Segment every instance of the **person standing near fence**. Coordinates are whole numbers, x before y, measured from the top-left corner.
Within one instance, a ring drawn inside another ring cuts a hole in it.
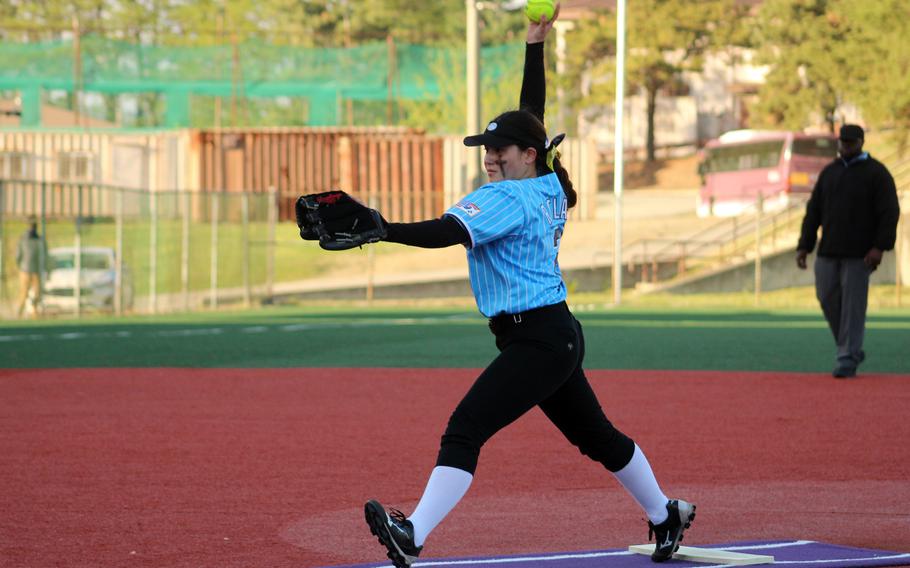
[[[17,316],[21,318],[28,302],[30,293],[35,316],[38,315],[41,297],[41,273],[45,267],[48,256],[45,239],[37,232],[37,219],[31,216],[28,221],[28,227],[18,241],[16,256],[16,264],[19,271],[19,283],[20,287],[17,311]]]
[[[396,567],[407,568],[417,559],[428,536],[465,495],[472,482],[482,446],[495,434],[537,406],[581,453],[609,470],[648,516],[649,537],[657,540],[651,559],[658,563],[670,559],[695,515],[695,506],[682,500],[668,499],[656,480],[646,456],[638,445],[609,421],[583,371],[585,345],[582,327],[566,305],[567,292],[557,259],[568,210],[575,205],[577,195],[556,150],[564,135],[549,137],[543,123],[545,95],[543,42],[553,22],[542,22],[530,24],[520,110],[506,112],[491,120],[483,133],[465,138],[465,146],[485,148],[484,165],[490,180],[447,211],[441,218],[417,223],[388,223],[386,241],[427,248],[438,248],[460,244],[466,247],[472,289],[480,312],[487,317],[499,354],[479,376],[453,412],[441,440],[438,455],[420,500],[410,517],[370,499],[364,507],[366,521]]]
[[[836,364],[832,374],[835,378],[856,377],[858,367],[866,358],[863,347],[870,275],[882,261],[883,253],[894,248],[900,210],[894,179],[886,167],[863,150],[865,132],[859,125],[847,124],[840,128],[838,142],[838,157],[821,171],[807,205],[797,249],[796,263],[799,269],[806,269],[808,255],[815,246],[819,226],[823,230],[814,266],[816,295],[836,344]]]

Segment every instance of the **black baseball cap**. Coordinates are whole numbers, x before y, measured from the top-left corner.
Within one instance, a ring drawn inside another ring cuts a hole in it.
[[[511,111],[502,114],[489,123],[483,133],[464,138],[464,145],[469,147],[484,146],[499,148],[515,144],[525,147],[530,147],[541,149],[547,145],[546,134],[542,139],[539,133],[535,133],[530,129],[531,124],[521,111]]]
[[[846,124],[841,127],[839,133],[839,139],[846,141],[859,140],[864,140],[864,129],[858,125],[852,124]]]

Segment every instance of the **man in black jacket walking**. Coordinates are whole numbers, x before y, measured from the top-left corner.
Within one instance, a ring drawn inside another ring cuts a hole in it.
[[[805,269],[807,255],[815,248],[818,226],[823,227],[814,268],[817,297],[837,345],[837,363],[832,373],[835,378],[855,377],[857,367],[865,358],[863,343],[870,273],[881,263],[883,252],[893,248],[896,240],[896,228],[900,213],[895,183],[886,167],[863,150],[864,130],[858,125],[846,124],[840,128],[838,144],[839,156],[821,172],[807,205],[797,249],[796,263],[800,269]]]

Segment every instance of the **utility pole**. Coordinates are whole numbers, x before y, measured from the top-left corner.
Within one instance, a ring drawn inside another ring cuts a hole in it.
[[[230,110],[231,118],[231,126],[234,127],[238,125],[237,118],[238,94],[239,84],[242,78],[241,74],[239,52],[238,39],[236,31],[232,31],[231,35],[232,51],[232,77],[231,100],[231,106]]]
[[[83,81],[82,74],[81,41],[81,33],[78,15],[74,15],[72,19],[73,43],[73,106],[75,126],[81,126],[82,122],[80,106],[80,101]]]
[[[626,4],[625,0],[617,0],[616,78],[614,141],[614,208],[615,220],[613,274],[613,294],[614,304],[618,306],[621,302],[622,278],[622,207],[624,151],[623,138],[624,106],[625,43],[625,26]]]
[[[554,30],[556,33],[556,70],[557,76],[563,76],[566,69],[566,53],[567,47],[566,34],[575,27],[574,22],[569,21],[557,20],[554,25]],[[562,85],[558,83],[556,88],[558,105],[557,110],[557,119],[554,132],[566,132],[570,131],[568,124],[568,109],[565,101],[566,99],[565,89]]]
[[[224,79],[222,75],[223,63],[220,56],[222,52],[224,41],[224,6],[220,5],[218,9],[217,24],[217,50],[218,56],[216,63],[218,70],[218,76],[219,82]],[[215,96],[214,105],[214,125],[216,132],[222,127],[222,96],[219,94]]]
[[[394,91],[397,72],[397,54],[395,40],[390,32],[387,36],[387,53],[388,65],[387,88],[386,124],[390,125],[394,124],[395,113],[393,111],[393,106],[396,100]]]
[[[480,116],[481,110],[480,87],[480,51],[478,6],[476,0],[466,0],[466,62],[467,76],[466,135],[472,135],[480,132]],[[479,185],[480,163],[479,149],[467,148],[466,176],[467,190],[473,189]]]

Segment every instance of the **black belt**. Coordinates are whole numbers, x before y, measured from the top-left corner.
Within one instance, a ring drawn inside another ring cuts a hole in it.
[[[514,326],[518,326],[524,324],[532,324],[539,321],[544,320],[555,314],[568,312],[568,307],[565,301],[558,303],[513,314],[500,314],[489,319],[489,327],[495,334]]]

